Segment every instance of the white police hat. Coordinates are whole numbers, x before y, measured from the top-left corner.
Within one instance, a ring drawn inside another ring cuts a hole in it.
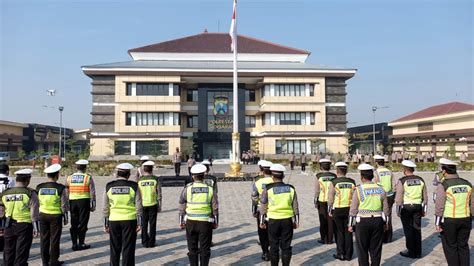
[[[209,160],[203,160],[202,163],[204,165],[210,165],[211,164]]]
[[[48,167],[45,170],[44,168],[44,173],[48,174],[50,173],[54,173],[58,172],[61,168],[61,165],[59,164],[52,164],[52,165]]]
[[[257,163],[258,166],[262,166],[263,162],[265,162],[265,160],[259,160]]]
[[[261,166],[264,168],[272,168],[270,167],[274,164],[272,162],[264,160],[266,161],[262,162]]]
[[[151,159],[147,156],[142,156],[140,159],[140,161],[147,161]]]
[[[348,165],[344,162],[338,162],[334,165],[337,167],[348,167]]]
[[[374,167],[369,164],[368,164],[362,163],[364,164],[360,164],[358,167],[359,172],[360,171],[369,170],[374,170]]]
[[[374,156],[374,160],[382,160],[386,159],[382,156],[377,154],[377,155]]]
[[[196,164],[193,166],[192,166],[190,170],[191,174],[202,174],[206,172],[207,171],[207,167],[203,164],[199,163],[201,164]]]
[[[147,161],[142,164],[144,166],[153,166],[156,164],[152,161]]]
[[[17,171],[13,174],[18,175],[31,175],[33,171],[32,169],[21,169]]]
[[[321,160],[320,158],[319,163],[331,163],[331,160],[324,158],[322,159]]]
[[[284,172],[286,169],[283,165],[279,164],[272,164],[270,168],[270,171],[280,172]]]
[[[415,168],[417,167],[415,163],[410,160],[403,160],[402,163],[402,165],[406,167]]]
[[[87,165],[89,164],[88,160],[82,159],[79,160],[74,163],[77,165]]]
[[[128,170],[128,171],[134,168],[134,166],[129,163],[123,163],[116,166],[116,168],[120,170]]]
[[[445,165],[451,165],[456,166],[457,164],[457,163],[451,160],[445,158],[441,158],[439,161],[440,164]]]

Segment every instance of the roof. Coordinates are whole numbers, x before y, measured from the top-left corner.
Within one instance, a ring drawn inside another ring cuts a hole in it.
[[[0,120],[0,125],[9,126],[25,128],[29,126],[28,125],[23,123],[16,122],[3,120]]]
[[[155,53],[231,53],[231,39],[229,33],[211,33],[205,32],[199,34],[172,40],[145,46],[128,50],[129,54],[136,52]],[[303,54],[310,55],[309,51],[293,48],[278,44],[242,35],[238,35],[238,53],[250,53],[273,54]]]
[[[396,122],[400,122],[412,120],[425,118],[438,116],[467,111],[474,111],[474,105],[460,102],[452,102],[444,104],[438,105],[433,106],[411,114],[400,118],[391,122],[392,123]]]

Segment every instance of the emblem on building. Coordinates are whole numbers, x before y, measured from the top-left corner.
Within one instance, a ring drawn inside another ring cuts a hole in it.
[[[228,114],[229,110],[229,101],[228,97],[222,96],[215,96],[214,99],[214,107],[213,112],[215,116],[225,116]]]

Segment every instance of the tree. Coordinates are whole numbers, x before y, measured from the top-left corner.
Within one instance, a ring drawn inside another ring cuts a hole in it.
[[[455,142],[454,140],[450,140],[447,144],[448,145],[448,149],[446,151],[448,154],[449,158],[454,159],[456,158],[456,153]]]
[[[320,145],[323,143],[325,143],[325,140],[320,138],[312,138],[308,140],[310,140],[311,150],[311,152],[321,153],[320,152]]]

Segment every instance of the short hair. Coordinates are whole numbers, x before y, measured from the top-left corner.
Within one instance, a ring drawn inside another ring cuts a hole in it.
[[[16,181],[19,182],[26,182],[30,180],[31,179],[31,175],[29,174],[18,174],[16,177]]]
[[[87,167],[87,165],[76,165],[76,169],[80,171],[85,171]]]
[[[413,173],[415,170],[415,168],[411,167],[404,166],[405,169]]]
[[[198,180],[200,181],[204,179],[204,173],[201,173],[197,174],[192,174],[192,176],[193,178]]]
[[[7,174],[5,173],[9,172],[9,166],[7,164],[3,163],[1,164],[0,165],[0,173],[3,174]]]
[[[264,174],[269,175],[270,175],[273,173],[271,172],[269,167],[265,167],[267,168],[263,168],[263,170]]]
[[[275,178],[280,180],[284,178],[285,174],[284,176],[284,172],[271,172],[272,176]]]
[[[47,173],[47,177],[50,178],[54,178],[52,179],[57,178],[59,178],[59,171],[52,173]]]
[[[375,161],[378,165],[383,166],[385,165],[385,160],[383,159],[377,159],[379,160],[375,160]]]
[[[457,173],[457,169],[455,165],[442,165],[441,168],[443,170],[448,174],[455,174]]]
[[[371,180],[375,177],[374,176],[373,170],[361,170],[360,173],[363,178],[367,180]]]
[[[320,169],[327,171],[329,171],[331,167],[331,163],[327,162],[324,162],[320,163]]]
[[[146,166],[143,166],[144,171],[147,172],[151,173],[153,170],[153,166],[149,165],[144,165]]]
[[[348,167],[344,166],[340,166],[336,168],[336,170],[337,172],[343,174],[341,175],[346,175],[348,171]]]
[[[117,172],[117,176],[126,178],[130,177],[131,174],[129,170],[123,170],[119,169]]]

